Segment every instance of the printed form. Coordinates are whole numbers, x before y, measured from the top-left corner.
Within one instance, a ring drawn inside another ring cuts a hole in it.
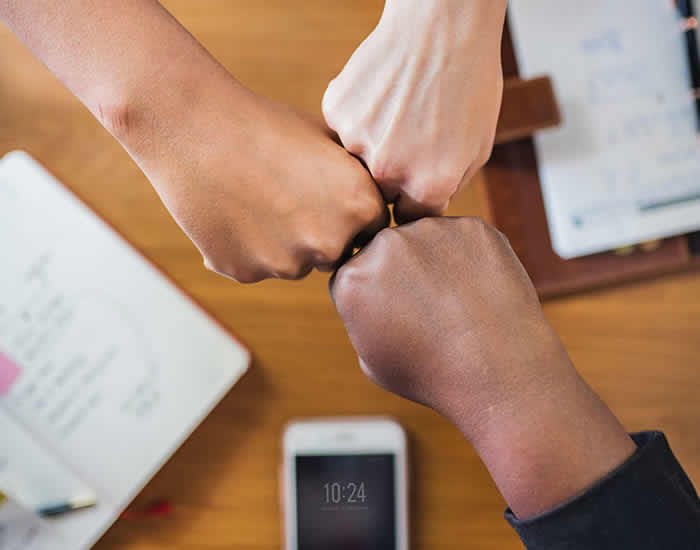
[[[551,74],[563,117],[562,127],[538,134],[535,139],[541,184],[553,247],[560,256],[567,259],[700,229],[700,144],[691,88],[690,71],[682,34],[680,17],[671,0],[646,0],[632,3],[621,0],[592,0],[584,3],[576,0],[510,0],[509,21],[522,77]]]

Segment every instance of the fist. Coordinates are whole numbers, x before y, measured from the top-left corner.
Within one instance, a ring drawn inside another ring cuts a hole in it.
[[[360,46],[338,76],[329,84],[323,99],[322,108],[326,122],[338,135],[345,148],[364,161],[388,202],[395,202],[395,218],[401,223],[429,215],[440,215],[446,208],[450,200],[486,162],[491,153],[502,96],[503,81],[500,57],[500,44],[505,8],[504,1],[484,2],[403,0],[397,4],[389,1],[378,26]]]
[[[332,140],[326,127],[287,107],[246,92],[238,102],[226,85],[213,89],[202,112],[191,112],[173,134],[170,149],[140,163],[174,218],[200,250],[207,268],[241,282],[252,283],[267,278],[297,279],[306,276],[313,268],[331,272],[349,249],[370,237],[388,223],[388,211],[380,193],[370,175],[360,162]],[[248,118],[241,120],[240,109],[246,109]]]
[[[525,271],[502,234],[481,220],[474,218],[426,218],[400,227],[382,230],[369,245],[338,270],[331,282],[331,295],[359,358],[362,369],[377,385],[406,398],[427,405],[463,426],[467,420],[475,422],[493,406],[524,390],[529,380],[542,380],[549,376],[552,361],[569,361],[556,335],[545,319],[536,293]]]

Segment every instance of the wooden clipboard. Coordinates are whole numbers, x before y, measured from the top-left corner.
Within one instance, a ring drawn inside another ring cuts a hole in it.
[[[509,30],[506,23],[502,52],[505,82],[503,104],[497,130],[496,143],[492,157],[484,169],[489,220],[507,236],[530,276],[541,298],[547,298],[683,270],[700,267],[700,233],[664,239],[656,249],[647,252],[639,248],[626,255],[609,252],[568,260],[561,259],[552,249],[538,174],[533,135],[536,131],[557,126],[561,119],[551,80],[545,76],[531,80],[521,80]]]

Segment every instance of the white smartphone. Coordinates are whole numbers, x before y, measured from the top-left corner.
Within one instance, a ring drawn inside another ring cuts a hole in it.
[[[406,436],[401,426],[393,420],[381,418],[361,419],[329,419],[291,422],[284,432],[282,476],[286,550],[408,550],[408,490]]]

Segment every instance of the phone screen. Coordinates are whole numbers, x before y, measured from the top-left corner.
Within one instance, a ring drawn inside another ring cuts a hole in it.
[[[395,550],[396,546],[395,458],[393,454],[369,454],[365,455],[332,455],[314,456],[298,455],[295,460],[296,474],[297,540],[299,550]]]

